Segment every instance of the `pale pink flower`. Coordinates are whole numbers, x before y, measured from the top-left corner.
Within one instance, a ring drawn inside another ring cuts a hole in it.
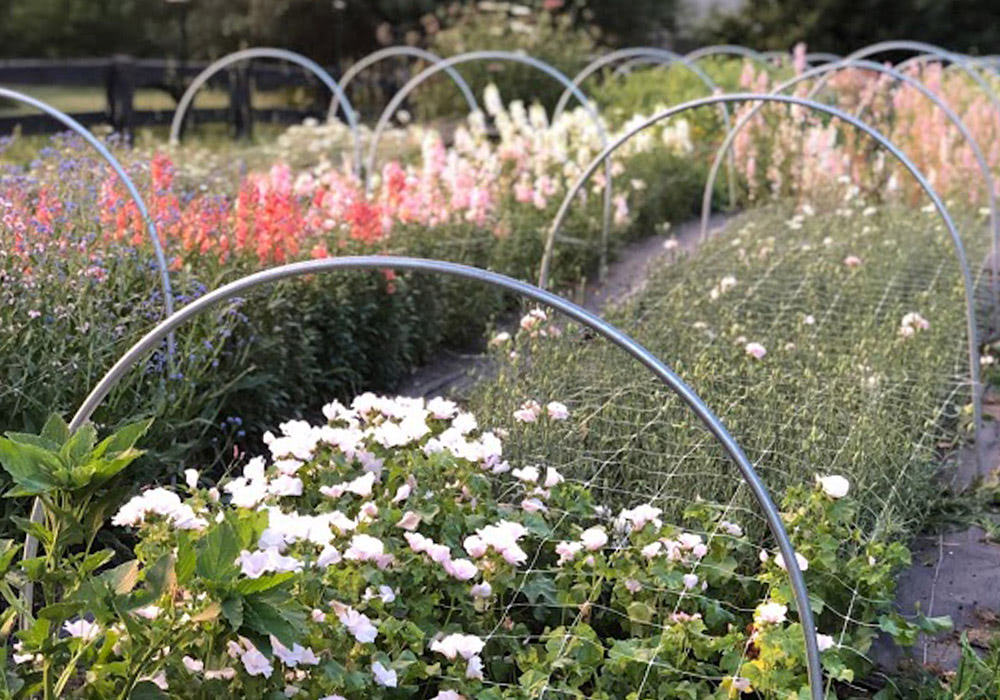
[[[380,662],[376,661],[372,663],[372,671],[375,682],[380,686],[393,688],[397,687],[397,674],[395,670],[386,669]]]
[[[519,422],[532,423],[536,422],[541,412],[541,407],[535,400],[530,400],[523,403],[520,408],[513,413],[514,418]]]
[[[594,551],[599,550],[607,544],[608,540],[608,535],[602,527],[596,526],[588,529],[582,532],[580,538],[583,545],[587,550]]]
[[[851,269],[859,267],[862,263],[862,260],[858,257],[854,255],[848,255],[843,261],[845,266]]]
[[[547,412],[550,419],[559,421],[566,420],[569,416],[569,410],[562,402],[552,401],[546,405]]]
[[[762,359],[767,353],[766,348],[761,344],[757,342],[750,342],[746,344],[745,349],[746,353],[758,360]]]
[[[768,602],[760,605],[756,608],[754,616],[755,620],[758,624],[779,624],[785,621],[788,608],[784,605],[774,602]]]
[[[396,523],[396,526],[409,531],[414,531],[419,525],[421,521],[421,516],[413,511],[406,511],[402,518]]]

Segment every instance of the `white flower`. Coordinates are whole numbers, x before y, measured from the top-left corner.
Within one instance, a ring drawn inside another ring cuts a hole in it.
[[[496,346],[505,344],[511,340],[511,336],[509,332],[500,332],[495,336],[491,339],[490,344]]]
[[[564,477],[555,469],[550,467],[546,472],[546,477],[543,484],[545,488],[551,488],[565,481]]]
[[[837,500],[847,495],[850,485],[849,481],[842,476],[835,475],[824,477],[817,477],[817,481],[826,495]]]
[[[588,529],[582,532],[580,538],[583,545],[588,551],[595,551],[604,547],[608,541],[608,536],[602,527],[596,526]]]
[[[467,559],[450,559],[443,562],[443,567],[450,576],[458,580],[463,581],[472,580],[478,573],[478,569],[474,563]]]
[[[625,509],[620,513],[619,518],[624,522],[628,523],[632,532],[637,532],[641,530],[648,524],[653,524],[654,528],[659,528],[663,525],[659,517],[662,513],[662,509],[652,506],[652,504],[644,504],[631,509]]]
[[[466,696],[462,695],[456,691],[452,690],[441,690],[430,700],[467,700]]]
[[[834,647],[836,644],[832,636],[820,633],[817,633],[817,645],[820,652],[822,652]]]
[[[746,353],[758,360],[762,359],[767,353],[766,348],[761,344],[757,342],[750,342],[746,344],[745,349]]]
[[[152,488],[133,498],[121,507],[112,520],[112,524],[119,526],[136,526],[144,522],[147,515],[152,514],[163,516],[177,529],[198,530],[204,529],[208,524],[206,520],[196,515],[190,506],[182,502],[177,494],[164,488]]]
[[[268,492],[273,495],[278,496],[298,496],[302,495],[303,489],[303,483],[301,479],[293,476],[282,474],[277,477],[268,484]]]
[[[192,673],[201,673],[204,668],[204,662],[195,659],[186,655],[182,659],[182,664]]]
[[[458,413],[458,405],[454,402],[440,397],[436,397],[427,402],[427,409],[435,419],[444,420],[454,418]]]
[[[478,426],[478,422],[473,414],[467,412],[465,413],[461,413],[452,420],[451,427],[460,434],[465,435],[475,430]]]
[[[406,511],[402,518],[396,523],[396,526],[409,531],[414,531],[419,525],[421,521],[421,516],[413,511]]]
[[[374,642],[377,636],[377,629],[366,615],[348,606],[335,601],[331,604],[339,620],[355,638],[359,643],[370,643]]]
[[[474,585],[470,588],[470,593],[473,597],[480,598],[488,598],[492,593],[492,586],[487,582],[482,582],[482,583]]]
[[[532,423],[536,422],[541,412],[541,407],[535,400],[530,400],[523,403],[520,408],[513,413],[513,417],[519,422]]]
[[[484,680],[482,658],[476,654],[468,659],[467,663],[466,678],[476,680]]]
[[[548,415],[550,419],[559,421],[566,420],[569,416],[569,411],[565,404],[555,401],[553,401],[548,403],[546,407]]]
[[[197,488],[197,484],[199,477],[199,472],[194,469],[185,469],[184,472],[185,481],[188,487],[193,490]]]
[[[302,562],[290,556],[282,556],[276,547],[271,547],[264,549],[259,549],[253,552],[242,550],[235,563],[240,566],[242,573],[249,578],[255,579],[268,572],[300,571],[303,566]]]
[[[261,675],[269,679],[272,674],[274,669],[268,658],[247,641],[246,643],[249,648],[240,655],[241,660],[247,673],[252,676]]]
[[[854,255],[848,255],[843,262],[845,266],[851,269],[859,267],[862,263],[862,260],[858,257]]]
[[[546,512],[547,508],[541,500],[537,498],[528,498],[521,501],[521,506],[524,511],[528,513]]]
[[[726,521],[721,521],[719,524],[720,529],[733,537],[742,537],[744,533],[742,528],[740,525]]]
[[[642,584],[638,580],[632,579],[626,579],[624,583],[627,590],[632,593],[635,593],[642,589]]]
[[[147,620],[153,620],[157,618],[161,611],[159,607],[155,605],[148,605],[134,610],[135,614]]]
[[[432,642],[429,650],[440,653],[450,660],[454,660],[458,655],[467,660],[481,653],[485,645],[482,639],[477,636],[454,633]]]
[[[274,654],[287,666],[293,668],[299,665],[315,665],[319,663],[319,659],[315,654],[311,648],[302,646],[298,643],[294,643],[292,649],[287,648],[275,637],[271,635],[270,640]]]
[[[688,573],[682,577],[683,585],[685,589],[692,589],[699,584],[699,580],[698,576],[692,573]]]
[[[786,620],[787,606],[774,602],[768,602],[760,605],[756,608],[754,616],[755,620],[758,624],[779,624]]]
[[[96,623],[81,618],[75,621],[64,623],[62,630],[72,637],[88,641],[95,639],[101,633],[101,627]]]
[[[361,561],[375,560],[384,554],[384,545],[381,540],[366,534],[357,534],[352,537],[348,549],[343,553],[344,560]]]
[[[573,560],[576,556],[583,548],[582,542],[574,542],[562,541],[556,545],[555,550],[560,557],[557,562],[557,566],[562,566],[568,562]]]
[[[511,475],[521,481],[528,483],[536,483],[540,476],[539,470],[533,466],[527,466],[529,467],[520,468],[512,470]]]
[[[474,558],[482,557],[486,553],[488,546],[485,541],[477,535],[469,535],[463,542],[463,547],[468,554]]]
[[[795,557],[800,570],[804,571],[808,570],[808,560],[802,555],[795,551]],[[775,563],[783,570],[787,570],[783,556],[780,552],[775,555]]]
[[[914,312],[909,312],[903,316],[900,326],[900,334],[904,337],[911,337],[917,332],[929,329],[930,325],[928,321],[918,313]]]
[[[376,661],[372,663],[372,671],[375,682],[380,686],[393,688],[397,687],[397,675],[396,671],[385,668],[380,662]]]

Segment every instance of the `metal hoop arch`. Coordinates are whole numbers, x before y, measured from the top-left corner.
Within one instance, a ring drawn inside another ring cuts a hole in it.
[[[622,59],[637,58],[648,58],[666,65],[676,62],[697,76],[713,94],[720,89],[706,72],[684,56],[668,50],[654,47],[632,47],[617,50],[603,55],[591,62],[573,77],[572,81],[573,85],[579,88],[586,79],[604,67]],[[567,88],[560,96],[552,113],[552,122],[556,121],[565,109],[572,91]]]
[[[807,64],[828,63],[837,62],[843,59],[842,57],[836,54],[824,52],[812,52],[805,55],[806,62]]]
[[[342,93],[346,94],[347,87],[362,71],[375,64],[387,59],[399,56],[408,56],[423,60],[429,63],[437,63],[443,60],[439,55],[416,47],[402,45],[384,48],[369,54],[350,66],[343,74],[338,84]],[[471,89],[468,84],[454,68],[449,67],[445,71],[462,93],[470,111],[478,110],[479,106]],[[339,93],[335,93],[332,98],[328,113],[328,120],[334,119],[340,106]]]
[[[824,64],[810,69],[775,87],[772,92],[776,94],[781,93],[806,80],[850,68],[868,70],[886,75],[913,87],[938,107],[960,132],[972,150],[986,186],[992,232],[991,268],[993,272],[991,286],[995,306],[997,302],[997,253],[1000,249],[1000,221],[995,192],[995,182],[989,165],[977,141],[961,119],[942,98],[937,95],[919,80],[895,68],[864,59],[844,59],[835,63]],[[736,124],[717,151],[706,181],[702,204],[700,237],[703,241],[707,236],[711,202],[722,159],[730,150],[737,135],[763,107],[762,103],[757,105]],[[805,97],[810,100],[827,82],[820,79]]]
[[[693,100],[658,113],[619,137],[592,161],[569,190],[560,207],[548,235],[538,287],[545,288],[548,280],[548,264],[555,237],[577,195],[595,170],[619,147],[637,134],[661,121],[695,108],[713,105],[721,101],[730,102],[758,101],[788,104],[808,108],[837,118],[871,137],[907,169],[931,200],[949,232],[962,275],[965,298],[971,388],[975,431],[978,437],[982,426],[982,415],[979,346],[974,303],[974,285],[963,244],[947,208],[921,172],[903,152],[882,134],[865,122],[834,107],[796,96],[755,93],[734,93]]]
[[[889,51],[909,51],[919,54],[932,55],[957,65],[972,78],[985,93],[996,109],[1000,119],[1000,97],[977,71],[971,65],[968,58],[961,54],[951,52],[941,47],[923,42],[904,40],[894,40],[875,43],[857,50],[845,56],[845,60],[852,60],[865,58]],[[820,84],[825,82],[821,79]]]
[[[738,56],[746,60],[750,60],[770,71],[774,66],[773,62],[764,54],[744,46],[726,44],[724,45],[712,45],[698,48],[688,53],[683,57],[692,62],[697,62],[706,58],[717,56]]]
[[[170,132],[170,144],[179,144],[184,118],[198,90],[212,77],[221,70],[235,63],[258,58],[269,58],[294,63],[308,70],[326,86],[344,105],[344,111],[352,136],[355,159],[355,169],[360,168],[361,156],[361,144],[356,113],[342,90],[329,73],[318,64],[307,57],[284,49],[268,47],[256,47],[233,52],[217,60],[208,66],[194,78],[182,96],[173,115]]]
[[[201,297],[158,324],[124,354],[91,391],[69,423],[72,432],[83,426],[113,387],[127,373],[168,334],[199,314],[228,299],[241,295],[252,288],[299,276],[343,270],[390,269],[441,274],[486,284],[515,294],[551,308],[596,332],[623,350],[649,370],[690,408],[719,443],[736,466],[763,512],[769,528],[785,561],[803,632],[812,697],[816,700],[823,698],[822,674],[815,626],[806,585],[778,510],[750,461],[722,422],[692,389],[667,365],[633,339],[607,322],[569,301],[530,284],[487,270],[441,261],[389,256],[363,256],[319,259],[294,263],[258,272],[230,283]]]
[[[720,93],[720,88],[703,69],[697,66],[696,62],[669,50],[652,47],[633,47],[610,52],[591,62],[572,79],[573,86],[580,87],[587,78],[606,66],[623,59],[641,60],[669,66],[676,62],[699,78],[708,89],[710,94]],[[571,92],[567,89],[560,97],[553,111],[552,120],[554,123],[563,112]],[[730,161],[728,172],[728,181],[730,205],[735,205],[734,161]],[[731,126],[730,113],[727,105],[719,104],[725,128],[729,131]]]
[[[374,172],[378,145],[382,135],[392,117],[413,90],[435,74],[452,66],[475,61],[505,61],[524,64],[541,71],[560,83],[579,101],[595,125],[603,146],[608,143],[607,131],[586,95],[563,73],[548,63],[527,55],[506,51],[484,50],[455,55],[429,66],[413,77],[394,95],[381,114],[373,133],[366,162],[366,193],[370,194],[372,176]],[[605,182],[603,205],[602,228],[599,253],[599,279],[604,279],[607,267],[608,235],[611,219],[613,176],[610,160],[605,167]]]
[[[153,246],[164,300],[165,316],[170,317],[174,311],[174,303],[172,287],[169,276],[169,269],[155,224],[141,195],[133,182],[120,163],[107,148],[86,128],[67,114],[29,95],[5,88],[0,87],[0,97],[26,104],[52,117],[83,138],[107,163],[111,167],[122,182],[140,213]],[[175,348],[174,337],[172,333],[167,338],[169,356],[173,357]]]

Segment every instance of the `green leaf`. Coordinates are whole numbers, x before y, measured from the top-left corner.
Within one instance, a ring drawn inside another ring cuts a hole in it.
[[[63,462],[69,465],[77,465],[84,462],[93,449],[96,442],[97,432],[93,425],[88,423],[74,433],[62,446],[59,451],[59,455]]]
[[[221,605],[223,615],[230,624],[234,631],[243,626],[244,619],[243,608],[243,598],[238,596],[234,596],[224,600]]]
[[[106,454],[112,457],[121,453],[132,449],[137,441],[147,432],[154,419],[149,419],[127,425],[122,428],[101,442],[93,451],[92,457],[99,458]]]
[[[289,648],[300,639],[305,626],[306,612],[286,593],[278,588],[244,597],[244,623],[247,627],[264,635],[273,635]]]
[[[150,681],[141,681],[135,685],[129,696],[129,700],[167,700],[169,696],[160,689],[157,685]]]
[[[81,613],[81,602],[59,602],[43,607],[37,614],[39,618],[57,621],[64,621]]]
[[[180,532],[177,538],[177,560],[175,565],[175,569],[178,585],[186,585],[195,571],[196,561],[196,551],[189,535],[185,532]]]
[[[107,583],[116,594],[121,595],[127,594],[133,590],[138,581],[139,575],[139,560],[131,560],[101,574],[98,578]]]
[[[11,564],[21,548],[20,544],[11,539],[0,539],[0,579],[4,576],[9,569]]]
[[[145,575],[146,588],[155,600],[166,594],[173,594],[176,587],[175,560],[173,555],[168,553],[162,556],[150,567],[146,569]]]
[[[115,553],[112,549],[105,549],[89,554],[80,565],[81,574],[87,575],[95,571],[110,561],[114,557]]]
[[[52,544],[52,532],[42,524],[20,516],[12,515],[11,520],[17,528],[29,535],[34,537],[47,548],[50,548]]]
[[[290,580],[296,575],[292,572],[282,572],[266,576],[262,576],[256,579],[242,579],[237,583],[236,590],[243,595],[248,595],[265,591],[278,587]]]
[[[195,570],[198,575],[212,581],[223,582],[234,578],[238,569],[235,562],[240,553],[240,542],[236,532],[228,520],[216,524],[197,544],[196,566]]]
[[[64,444],[69,440],[70,436],[69,426],[59,413],[53,413],[49,417],[43,427],[41,433],[41,437],[51,443],[55,444],[55,449]]]
[[[14,441],[8,438],[0,438],[0,464],[18,486],[29,496],[48,492],[60,484],[56,474],[63,468],[56,455],[49,451],[36,445]]]

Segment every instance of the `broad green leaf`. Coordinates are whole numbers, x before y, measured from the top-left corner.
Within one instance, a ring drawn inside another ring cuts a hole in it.
[[[229,520],[216,524],[197,544],[196,574],[211,581],[222,582],[234,578],[238,569],[235,562],[240,553],[240,541]]]
[[[132,449],[137,441],[146,433],[154,419],[149,419],[127,425],[120,429],[97,445],[92,454],[93,458],[99,458],[107,454],[112,457],[118,454]]]
[[[289,648],[300,639],[305,626],[306,612],[286,593],[277,589],[244,597],[244,626],[263,635],[273,635]]]
[[[47,548],[50,548],[52,544],[52,532],[42,524],[34,522],[29,519],[20,516],[12,515],[11,520],[16,527],[22,531],[34,537]]]
[[[295,574],[291,572],[282,572],[266,576],[262,576],[256,579],[243,579],[238,582],[236,588],[242,595],[248,595],[265,591],[278,587],[293,578]]]
[[[176,587],[175,560],[173,554],[164,554],[153,565],[145,570],[145,581],[147,589],[156,600],[166,594],[172,594]]]
[[[195,571],[196,561],[196,553],[194,545],[189,535],[185,532],[180,532],[177,538],[177,560],[175,566],[176,577],[179,585],[186,585]]]
[[[42,438],[56,445],[56,449],[67,442],[70,437],[70,433],[69,426],[59,413],[53,413],[49,417],[43,427],[41,433]]]
[[[166,700],[170,697],[156,685],[152,682],[147,680],[137,683],[132,690],[129,696],[129,700]]]
[[[81,574],[88,575],[108,563],[114,557],[115,553],[112,549],[105,549],[90,554],[84,559],[80,566]]]
[[[122,595],[129,593],[133,590],[138,581],[139,575],[139,560],[131,560],[101,574],[98,578],[109,584],[115,594]]]
[[[8,438],[0,438],[0,464],[18,486],[33,495],[48,492],[59,485],[57,474],[62,468],[57,456],[51,452],[35,445],[15,442]]]
[[[82,613],[81,602],[59,602],[43,607],[37,614],[39,618],[61,622]]]
[[[243,607],[243,599],[238,596],[233,596],[223,601],[221,605],[221,609],[224,616],[234,630],[239,630],[243,625],[244,620]]]
[[[96,442],[97,434],[96,430],[93,424],[88,423],[74,433],[65,443],[58,452],[60,457],[67,465],[77,465],[83,463],[93,449]]]

